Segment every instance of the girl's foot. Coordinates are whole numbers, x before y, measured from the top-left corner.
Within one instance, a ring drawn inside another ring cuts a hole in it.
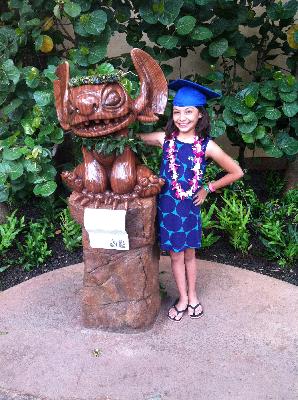
[[[168,313],[168,318],[174,321],[179,322],[182,318],[184,314],[188,307],[188,301],[183,299],[177,299],[173,305],[169,310]]]
[[[198,303],[195,305],[194,306],[189,304],[188,307],[188,315],[193,319],[199,318],[204,315],[203,309],[201,303]]]
[[[198,318],[202,316],[203,314],[203,308],[201,304],[196,296],[193,297],[189,296],[188,311],[188,315],[192,318]]]

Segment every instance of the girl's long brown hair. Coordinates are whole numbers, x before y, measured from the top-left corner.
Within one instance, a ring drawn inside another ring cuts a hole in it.
[[[211,130],[210,119],[209,115],[205,108],[203,107],[195,107],[198,109],[202,116],[198,121],[197,126],[196,124],[195,130],[199,137],[205,137],[209,136]],[[173,132],[177,130],[177,128],[174,123],[173,118],[171,117],[168,122],[165,128],[166,139],[170,139],[172,136]]]

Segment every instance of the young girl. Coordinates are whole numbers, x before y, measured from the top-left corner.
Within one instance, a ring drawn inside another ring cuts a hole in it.
[[[190,318],[200,318],[203,314],[203,309],[196,292],[196,282],[197,270],[195,254],[195,249],[200,247],[202,230],[201,225],[200,207],[209,193],[230,184],[243,176],[243,172],[239,165],[228,155],[209,137],[210,129],[209,117],[204,107],[208,98],[220,97],[219,94],[205,87],[193,82],[179,79],[171,82],[169,88],[177,91],[173,101],[173,114],[167,125],[165,132],[154,132],[150,134],[140,134],[141,139],[151,145],[162,146],[163,154],[160,176],[166,180],[158,199],[158,217],[160,246],[162,250],[168,250],[170,254],[173,273],[179,293],[179,298],[168,311],[168,317],[173,321],[180,321],[187,310]],[[227,172],[225,176],[213,182],[203,183],[207,159],[212,159]]]

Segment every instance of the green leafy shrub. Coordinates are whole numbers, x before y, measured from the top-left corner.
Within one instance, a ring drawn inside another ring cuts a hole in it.
[[[30,222],[23,243],[18,243],[18,248],[21,254],[19,261],[23,266],[25,270],[29,271],[41,265],[53,252],[48,248],[47,239],[49,237],[53,237],[53,225],[46,220],[41,220],[36,222]]]
[[[267,257],[271,260],[275,260],[282,267],[289,266],[293,265],[298,258],[298,229],[297,225],[288,224],[284,224],[279,220],[266,220],[260,227],[260,240],[264,245],[266,249],[267,253]]]
[[[11,248],[15,241],[15,240],[20,233],[24,229],[25,225],[24,221],[24,217],[19,218],[15,215],[16,213],[16,209],[11,215],[6,218],[6,222],[4,224],[0,224],[0,253],[2,254],[10,248]]]
[[[247,208],[251,211],[251,218],[255,218],[253,217],[258,214],[259,210],[262,208],[262,204],[254,190],[249,184],[245,183],[243,179],[235,181],[229,188],[238,196],[239,200],[240,199],[245,203]]]
[[[215,202],[213,203],[212,203],[208,210],[208,212],[203,208],[201,208],[201,212],[202,234],[202,240],[201,242],[202,248],[206,248],[211,246],[220,239],[220,236],[216,235],[212,231],[206,234],[206,231],[217,227],[217,222],[214,220],[212,220],[213,215],[215,210],[216,210],[216,206]]]
[[[177,57],[182,59],[194,51],[206,62],[209,69],[205,76],[195,75],[191,78],[216,89],[221,89],[227,97],[209,109],[212,119],[212,136],[216,137],[227,133],[233,144],[240,146],[240,163],[246,147],[250,148],[261,147],[270,155],[292,159],[297,152],[297,84],[293,79],[297,66],[297,34],[294,23],[298,1],[274,2],[270,1],[202,0],[127,1],[107,0],[100,2],[96,0],[11,0],[1,2],[0,9],[0,202],[6,201],[13,197],[22,198],[33,193],[37,196],[50,196],[57,188],[55,158],[57,147],[63,140],[63,132],[58,123],[53,103],[52,82],[55,78],[55,67],[66,58],[70,64],[72,77],[107,68],[107,50],[111,37],[118,33],[124,34],[128,45],[146,50],[160,65],[167,76],[174,70],[168,62]],[[129,56],[126,52],[110,60],[115,68],[129,69],[133,66]],[[273,64],[280,55],[286,60],[290,75],[281,74]],[[137,93],[138,86],[132,76],[123,85],[134,97]],[[250,70],[245,59],[255,54],[256,64]],[[241,70],[250,76],[245,81],[239,78]],[[258,6],[262,6],[262,13],[258,13]],[[164,126],[164,118],[158,126]],[[250,31],[245,37],[243,30]]]
[[[204,181],[206,182],[210,182],[216,180],[219,173],[223,171],[221,167],[220,167],[216,164],[213,162],[209,162],[211,163],[207,164],[205,173],[204,177]]]
[[[271,170],[273,171],[268,171],[266,178],[265,184],[266,184],[269,196],[274,198],[280,195],[285,186],[285,180],[280,175],[277,171]]]
[[[81,246],[82,246],[82,234],[81,227],[71,216],[68,208],[65,209],[60,212],[60,218],[62,234],[63,240],[65,247],[68,251],[73,251],[77,248]]]
[[[220,210],[217,206],[217,216],[219,220],[218,228],[224,230],[229,234],[230,242],[234,248],[239,250],[243,253],[247,253],[249,244],[250,235],[248,229],[248,225],[250,218],[250,209],[246,208],[243,204],[242,200],[239,199],[235,193],[225,190],[224,193],[221,197],[225,204]]]
[[[288,266],[292,266],[296,261],[298,257],[298,189],[292,189],[287,192],[285,196],[280,199],[269,200],[262,205],[261,212],[255,223],[255,227],[260,231],[260,240],[266,248],[266,256],[271,260],[277,261],[278,264],[283,267]]]
[[[298,104],[297,100],[298,84],[294,76],[277,71],[271,76],[267,73],[265,77],[261,76],[262,81],[250,83],[232,96],[228,95],[223,98],[222,103],[223,107],[222,118],[227,127],[227,136],[234,142],[236,141],[245,143],[248,148],[253,149],[257,147],[263,148],[266,153],[274,157],[291,157],[298,153],[298,141],[295,137],[297,134],[297,122]]]

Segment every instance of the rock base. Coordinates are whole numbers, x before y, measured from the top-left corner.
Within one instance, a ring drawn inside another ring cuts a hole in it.
[[[70,195],[69,202],[70,210],[73,217],[82,225],[84,257],[84,280],[82,312],[84,326],[90,328],[99,328],[116,331],[128,331],[148,328],[153,324],[160,308],[159,280],[158,273],[159,256],[155,243],[155,227],[154,223],[156,211],[156,204],[155,197],[138,200],[130,204],[126,217],[126,228],[129,238],[130,250],[124,251],[90,248],[88,234],[83,226],[84,207],[77,205]],[[111,209],[111,206],[107,205],[101,208]],[[89,203],[88,207],[93,207]]]

